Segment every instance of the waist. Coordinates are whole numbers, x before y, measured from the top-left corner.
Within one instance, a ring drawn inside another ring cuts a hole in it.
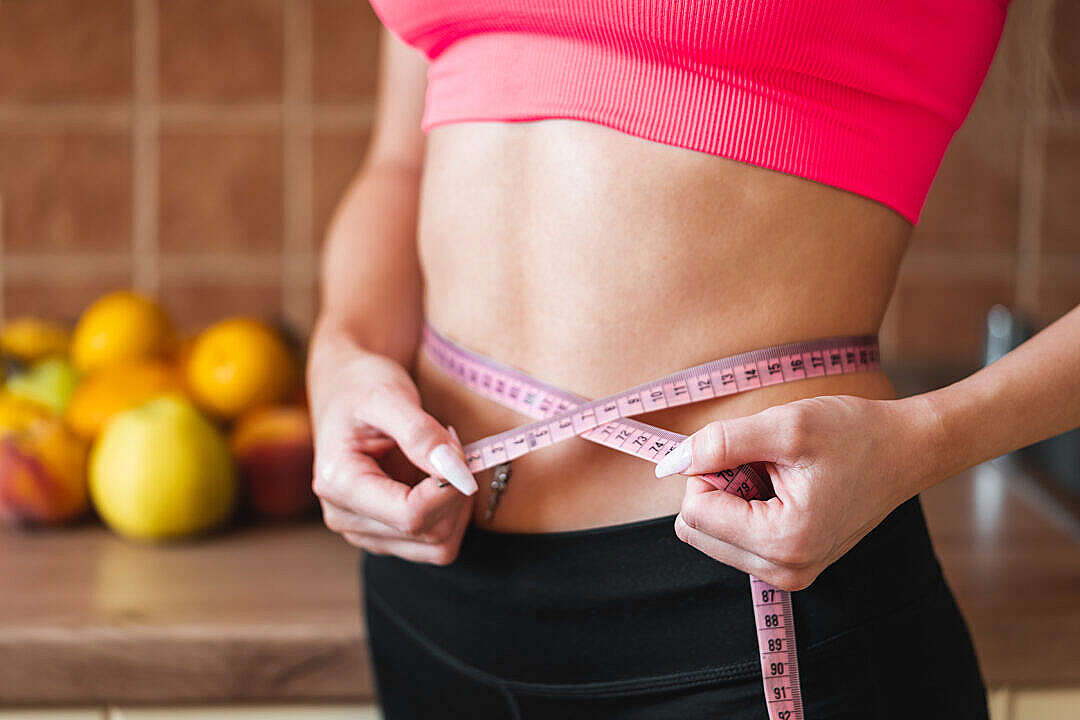
[[[513,459],[514,490],[502,497],[499,514],[494,519],[483,517],[491,489],[491,470],[477,473],[481,491],[477,499],[475,520],[501,530],[532,532],[569,530],[628,522],[676,512],[681,502],[683,482],[679,477],[656,480],[646,459],[654,442],[643,442],[640,457],[621,455],[608,448],[573,436],[548,447],[546,435],[537,435],[538,450],[522,456],[524,439],[506,450]],[[675,382],[669,408],[636,415],[635,419],[685,436],[712,420],[749,414],[769,406],[804,397],[826,394],[849,394],[886,399],[895,396],[890,383],[874,366],[852,367],[856,372],[815,377],[771,385],[767,383],[783,379],[801,378],[803,374],[786,354],[768,378],[752,368],[744,378],[742,371],[732,375],[731,385],[722,385],[720,370],[714,371],[712,390],[697,391],[698,381]],[[419,355],[416,367],[417,382],[427,410],[444,423],[454,425],[466,444],[507,430],[516,438],[516,429],[526,418],[505,407],[509,397],[483,398],[485,383],[469,388],[454,377],[444,358],[436,363],[441,352],[429,350]],[[643,406],[626,406],[632,414],[643,408],[666,407],[660,395]],[[654,380],[683,366],[648,374],[627,385]],[[610,420],[600,405],[594,417],[606,424]],[[586,398],[600,398],[609,392],[578,393]],[[816,371],[807,370],[807,376],[822,373],[819,355]],[[755,387],[751,392],[720,396],[725,393]],[[530,413],[542,406],[525,406],[519,409]],[[495,459],[476,468],[494,465]],[[692,398],[694,404],[680,404]],[[542,383],[547,378],[533,376]],[[684,387],[681,395],[674,388]],[[622,400],[611,407],[622,406]]]
[[[582,396],[596,399],[652,378],[735,353],[814,338],[878,333],[911,228],[898,215],[867,199],[792,176],[636,138],[589,123],[554,121],[533,123],[466,123],[438,128],[429,137],[420,212],[418,245],[424,280],[424,311],[432,326],[472,350]],[[647,463],[574,440],[515,461],[513,487],[501,504],[495,526],[504,530],[567,530],[654,517],[676,511],[682,490],[679,478],[656,482]],[[746,414],[806,396],[835,393],[891,398],[894,389],[880,372],[795,383],[659,413],[643,420],[686,434],[712,420]],[[437,418],[455,427],[466,441],[515,427],[525,419],[461,387],[420,356],[415,370],[424,402]],[[491,479],[488,472],[478,477],[484,494]]]

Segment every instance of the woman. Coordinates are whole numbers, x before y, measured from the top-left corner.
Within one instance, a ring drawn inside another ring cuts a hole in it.
[[[378,2],[374,6],[387,27],[374,132],[364,167],[342,200],[326,249],[323,308],[311,348],[309,382],[317,435],[316,487],[328,526],[365,551],[366,612],[380,698],[386,718],[767,717],[746,573],[794,593],[805,717],[986,717],[985,693],[968,636],[929,544],[916,494],[959,470],[1080,424],[1080,313],[1076,309],[1009,356],[952,387],[901,400],[880,370],[808,379],[654,412],[640,419],[693,437],[656,467],[577,437],[518,458],[490,516],[492,473],[470,474],[457,435],[468,443],[522,424],[526,419],[465,387],[420,351],[422,323],[465,348],[586,398],[596,398],[716,358],[788,342],[877,333],[919,210],[948,141],[967,113],[998,43],[1006,7],[997,0],[956,3],[742,2],[673,7],[643,3]],[[750,462],[765,462],[777,497],[753,503],[719,491],[696,475]]]

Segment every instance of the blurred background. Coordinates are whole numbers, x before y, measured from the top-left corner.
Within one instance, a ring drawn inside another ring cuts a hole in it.
[[[339,196],[362,160],[370,129],[378,52],[378,23],[367,2],[341,0],[0,0],[0,321],[28,317],[72,325],[92,302],[110,291],[130,287],[160,303],[186,342],[223,317],[240,316],[268,323],[297,357],[317,311],[317,268],[322,237]],[[258,717],[359,717],[370,709],[371,686],[357,610],[353,552],[312,520],[286,524],[251,520],[199,544],[157,547],[117,539],[91,520],[66,531],[0,532],[0,719],[31,716],[44,706],[56,717],[99,718],[231,717],[243,711]],[[1022,325],[1037,330],[1080,302],[1080,4],[1073,0],[1016,0],[990,74],[964,127],[956,134],[930,194],[882,331],[883,354],[905,395],[958,378],[985,361],[988,311],[1000,304]],[[1018,482],[1015,467],[997,465],[927,503],[940,553],[972,627],[994,697],[994,720],[1029,717],[1064,709],[1057,717],[1080,717],[1080,531],[1064,497],[1041,481]],[[1043,568],[1056,598],[1034,620],[1014,596],[1039,581],[1032,568]],[[235,421],[196,403],[222,435],[236,432]],[[281,403],[302,408],[302,398],[282,392]]]
[[[300,332],[309,329],[315,312],[316,256],[335,201],[363,157],[370,124],[377,60],[378,22],[367,3],[348,0],[2,0],[0,9],[0,196],[3,202],[0,315],[32,314],[73,320],[88,302],[109,288],[132,285],[157,295],[182,326],[199,326],[227,310],[285,319]],[[986,310],[996,302],[1014,307],[1045,323],[1080,301],[1080,206],[1076,201],[1080,165],[1080,5],[1071,1],[1022,0],[1015,3],[998,54],[969,119],[954,139],[927,202],[883,332],[885,355],[895,361],[971,368],[978,362]]]

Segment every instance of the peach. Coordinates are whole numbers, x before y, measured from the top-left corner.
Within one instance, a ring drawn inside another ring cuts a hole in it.
[[[0,522],[12,525],[58,524],[81,515],[89,507],[85,468],[87,452],[86,444],[67,429],[59,418],[43,413],[12,426],[0,427]]]
[[[314,452],[310,420],[306,409],[298,406],[271,406],[251,411],[240,418],[232,432],[231,445],[238,464],[248,504],[259,515],[276,518],[295,517],[309,512],[315,506],[315,497],[311,489]]]

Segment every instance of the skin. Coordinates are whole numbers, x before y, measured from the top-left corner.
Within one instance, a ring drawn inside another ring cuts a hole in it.
[[[480,492],[470,497],[446,486],[428,456],[440,444],[461,450],[449,424],[468,442],[526,421],[449,380],[417,351],[422,317],[465,346],[586,397],[597,397],[714,358],[784,342],[878,331],[910,236],[911,224],[882,204],[811,181],[633,137],[595,124],[559,120],[523,123],[458,123],[420,133],[426,66],[415,53],[386,35],[373,139],[364,165],[343,198],[326,243],[322,310],[311,345],[309,384],[316,434],[316,487],[328,526],[359,547],[420,562],[451,563],[468,522],[482,523],[491,471],[479,474]],[[509,531],[557,531],[619,523],[677,513],[676,535],[711,556],[788,590],[805,587],[905,499],[971,465],[1080,424],[1080,310],[1074,310],[1010,356],[947,389],[898,401],[887,376],[871,373],[806,380],[642,416],[643,421],[690,434],[692,464],[680,474],[657,480],[650,464],[576,438],[514,461],[514,476],[491,527]],[[778,497],[749,503],[717,491],[695,476],[749,461],[768,461]]]

